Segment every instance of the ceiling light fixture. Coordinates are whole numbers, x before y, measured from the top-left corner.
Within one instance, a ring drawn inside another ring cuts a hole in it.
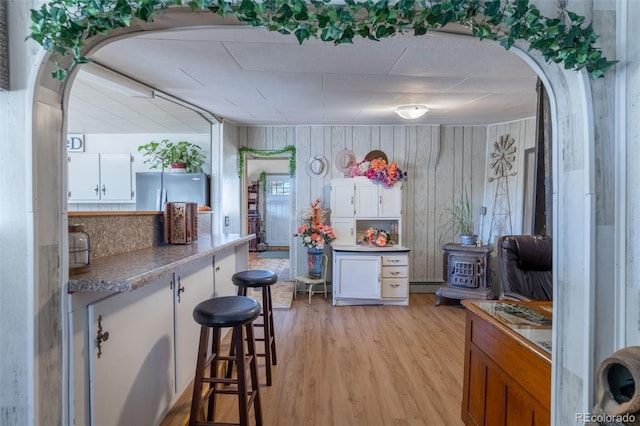
[[[404,119],[410,120],[420,118],[430,110],[424,105],[414,104],[412,105],[403,105],[396,108],[394,112],[399,116]]]

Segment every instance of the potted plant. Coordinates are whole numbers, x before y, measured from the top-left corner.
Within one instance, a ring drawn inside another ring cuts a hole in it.
[[[443,213],[449,225],[444,228],[443,232],[455,231],[459,236],[461,244],[467,246],[471,246],[475,245],[478,237],[474,230],[474,225],[473,210],[466,190],[461,192],[460,197],[456,200],[454,200],[451,207],[444,210]]]
[[[146,158],[144,164],[150,164],[150,168],[154,169],[159,168],[163,169],[170,166],[176,169],[181,169],[187,172],[199,172],[206,156],[201,152],[201,147],[187,141],[172,142],[168,139],[164,139],[159,142],[153,141],[138,147],[138,151],[143,153]]]

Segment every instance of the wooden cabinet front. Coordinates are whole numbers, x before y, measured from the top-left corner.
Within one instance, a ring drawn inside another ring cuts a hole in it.
[[[511,425],[524,425],[537,426],[550,425],[551,380],[551,355],[541,346],[547,345],[551,330],[550,322],[544,321],[539,325],[534,324],[541,317],[527,316],[526,308],[535,309],[534,313],[550,317],[549,304],[527,303],[516,302],[520,306],[524,306],[525,310],[514,314],[507,311],[503,316],[500,311],[494,316],[479,308],[479,304],[509,304],[501,301],[497,302],[463,301],[467,311],[464,382],[462,412],[462,418],[466,425],[504,426]],[[510,316],[514,317],[519,323],[515,325],[507,325],[502,321]],[[529,340],[525,335],[531,335],[533,340]]]

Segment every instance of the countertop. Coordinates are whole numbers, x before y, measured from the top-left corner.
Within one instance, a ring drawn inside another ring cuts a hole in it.
[[[335,251],[363,252],[407,252],[411,250],[407,247],[396,245],[386,246],[382,247],[378,246],[360,245],[332,245],[332,249]]]
[[[196,242],[188,245],[168,245],[156,246],[125,253],[104,257],[91,260],[89,272],[70,276],[68,286],[69,293],[78,292],[124,292],[136,290],[146,284],[185,266],[207,257],[212,256],[221,251],[250,241],[255,238],[254,234],[246,236],[230,235],[202,236]]]

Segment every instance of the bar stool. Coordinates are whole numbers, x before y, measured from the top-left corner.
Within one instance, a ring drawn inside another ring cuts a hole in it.
[[[256,426],[262,425],[262,417],[257,369],[253,322],[260,314],[260,304],[252,298],[239,296],[227,296],[205,300],[198,304],[193,311],[194,320],[201,325],[201,329],[189,422],[189,426],[204,425],[228,425],[229,423],[215,422],[215,400],[217,394],[236,394],[238,398],[239,421],[238,425],[245,426],[249,424],[248,420],[250,408],[253,405]],[[220,352],[221,328],[232,327],[232,343],[235,355],[223,356]],[[237,372],[237,379],[218,377],[218,365],[220,361],[234,362],[238,365]],[[197,420],[199,410],[207,402],[206,420]],[[207,358],[209,333],[212,329],[212,354]],[[204,384],[208,384],[205,395],[203,395]],[[246,376],[247,365],[250,371],[250,377]],[[209,376],[205,377],[207,367],[209,367]],[[245,352],[245,338],[247,343]],[[217,387],[217,383],[223,386]],[[237,385],[232,387],[227,385]]]
[[[262,311],[261,315],[263,319],[262,323],[254,323],[253,327],[263,327],[263,337],[254,340],[264,342],[264,352],[257,352],[256,356],[265,358],[266,374],[266,383],[268,387],[272,385],[271,365],[277,365],[276,350],[276,344],[275,340],[271,293],[271,286],[277,282],[278,278],[277,274],[268,270],[260,270],[256,269],[237,272],[232,277],[232,281],[238,288],[238,296],[246,296],[248,287],[257,288],[261,288],[262,296]],[[231,377],[231,373],[233,365],[229,363],[227,369],[227,377]],[[230,355],[233,355],[234,346],[232,344]]]

